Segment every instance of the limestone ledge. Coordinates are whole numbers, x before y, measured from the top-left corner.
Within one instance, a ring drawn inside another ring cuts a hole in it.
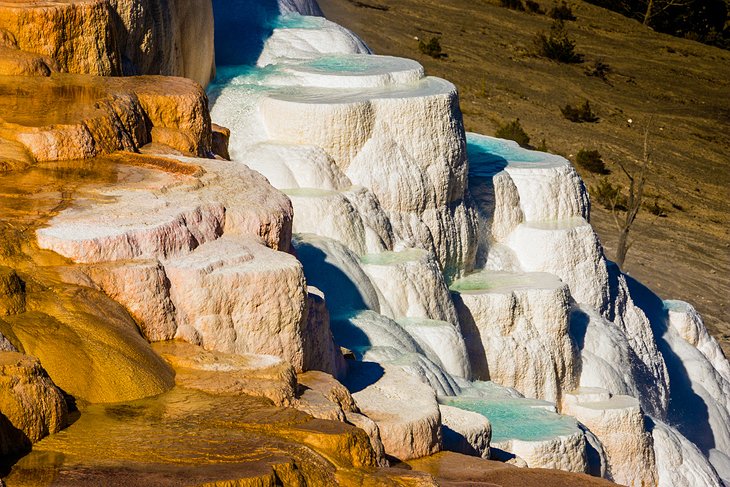
[[[344,369],[341,354],[332,341],[328,315],[316,298],[316,292],[307,289],[301,264],[290,253],[292,210],[289,200],[269,185],[263,177],[243,166],[206,159],[157,157],[121,154],[117,178],[113,184],[88,188],[71,206],[50,220],[48,226],[36,232],[39,245],[59,253],[79,264],[64,269],[64,277],[67,281],[101,290],[127,307],[147,339],[156,341],[179,338],[210,350],[227,353],[275,355],[286,360],[299,372],[314,368],[340,376]]]
[[[212,154],[211,125],[205,92],[195,82],[182,78],[156,77],[106,78],[55,73],[47,77],[0,76],[0,170],[18,166],[22,161],[26,163],[89,158],[119,150],[135,151],[151,142],[163,144],[182,153],[207,157]]]

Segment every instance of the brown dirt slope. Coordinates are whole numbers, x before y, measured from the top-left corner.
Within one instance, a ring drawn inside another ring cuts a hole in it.
[[[467,130],[493,135],[499,123],[519,118],[536,147],[544,140],[549,150],[574,160],[579,149],[598,149],[612,172],[606,177],[615,184],[628,185],[617,163],[633,167],[642,153],[644,127],[650,122],[650,144],[654,160],[647,190],[649,205],[658,204],[667,215],[661,218],[643,210],[633,230],[634,243],[623,269],[645,283],[663,298],[688,300],[701,312],[710,330],[730,355],[730,323],[727,317],[730,292],[730,219],[727,211],[730,184],[730,52],[658,33],[619,15],[583,2],[571,3],[577,20],[565,24],[585,62],[567,66],[534,55],[533,36],[549,29],[552,20],[544,15],[509,10],[484,0],[379,0],[365,3],[348,0],[319,0],[327,17],[357,32],[376,53],[415,58],[423,64],[429,74],[452,80],[458,86]],[[612,213],[594,203],[593,222],[610,257],[614,256],[617,233]],[[573,123],[564,118],[559,109],[569,103],[575,106],[588,99],[600,120],[596,123]],[[419,52],[417,37],[426,41],[437,35],[447,57],[438,61]],[[611,68],[605,80],[585,74],[599,60]],[[589,187],[600,178],[579,168]],[[551,8],[550,0],[538,0],[544,10]]]

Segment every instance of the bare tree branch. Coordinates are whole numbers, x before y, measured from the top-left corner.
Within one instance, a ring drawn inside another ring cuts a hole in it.
[[[619,236],[616,253],[616,262],[619,266],[623,266],[626,256],[634,241],[629,239],[629,234],[633,225],[637,218],[642,206],[647,178],[647,173],[651,160],[651,156],[649,140],[650,129],[653,118],[651,116],[644,130],[644,137],[642,158],[639,162],[637,170],[638,174],[629,172],[624,165],[620,163],[618,164],[630,182],[628,192],[626,214],[621,224],[615,204],[612,207],[612,212],[619,231]]]

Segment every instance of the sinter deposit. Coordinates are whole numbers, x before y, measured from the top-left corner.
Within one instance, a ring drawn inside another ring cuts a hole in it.
[[[94,473],[131,482],[234,482],[238,485],[315,484],[431,485],[434,477],[456,482],[490,478],[486,468],[441,451],[499,460],[512,465],[589,474],[626,485],[719,486],[730,480],[730,366],[691,304],[663,300],[608,261],[590,222],[590,203],[585,186],[571,164],[560,156],[523,149],[513,142],[465,132],[454,84],[431,76],[415,61],[375,55],[355,34],[323,18],[315,0],[177,2],[87,0],[75,2],[0,3],[0,67],[8,49],[27,64],[6,64],[13,77],[0,77],[0,169],[10,170],[72,158],[93,161],[67,167],[67,177],[52,165],[55,183],[36,188],[33,169],[0,176],[0,207],[11,224],[0,223],[8,248],[0,247],[1,452],[33,451],[10,471],[11,485],[93,484]],[[207,84],[211,73],[214,17],[216,77],[206,93],[190,81],[160,77],[102,78],[55,73],[176,74]],[[71,38],[54,37],[45,43],[12,23],[21,18],[35,30],[70,21]],[[45,117],[28,105],[32,92],[48,99]],[[53,104],[61,93],[76,110],[72,117]],[[81,416],[68,430],[38,442],[69,424],[71,402]],[[414,471],[385,469],[393,461],[412,462]],[[18,202],[39,207],[33,224]],[[203,446],[185,441],[182,431],[204,438]],[[565,483],[594,480],[561,473]],[[99,436],[110,446],[100,450],[91,438]],[[545,471],[546,483],[563,479]],[[454,462],[470,466],[455,474]]]

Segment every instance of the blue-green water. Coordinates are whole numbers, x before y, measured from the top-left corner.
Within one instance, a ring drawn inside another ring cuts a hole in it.
[[[222,66],[217,68],[216,72],[215,85],[237,84],[244,85],[262,85],[266,84],[266,79],[273,74],[277,73],[278,69],[276,65],[270,65],[263,68],[251,65],[236,65],[234,66]]]
[[[364,55],[325,55],[302,64],[311,70],[315,70],[323,72],[342,72],[355,73],[364,72],[372,69],[373,65],[371,59]]]
[[[458,397],[440,398],[443,404],[478,413],[488,418],[492,426],[492,442],[498,442],[513,439],[528,441],[546,440],[560,436],[574,434],[577,430],[577,422],[571,417],[563,416],[545,409],[545,402],[530,399],[506,397],[486,398]]]
[[[271,24],[271,27],[282,29],[320,29],[325,22],[324,18],[320,17],[307,16],[296,14],[279,15]]]
[[[510,163],[518,162],[527,163],[539,163],[552,156],[542,153],[525,149],[510,141],[495,138],[476,134],[467,133],[467,151],[470,163],[470,175],[478,177],[491,177],[503,169]]]

